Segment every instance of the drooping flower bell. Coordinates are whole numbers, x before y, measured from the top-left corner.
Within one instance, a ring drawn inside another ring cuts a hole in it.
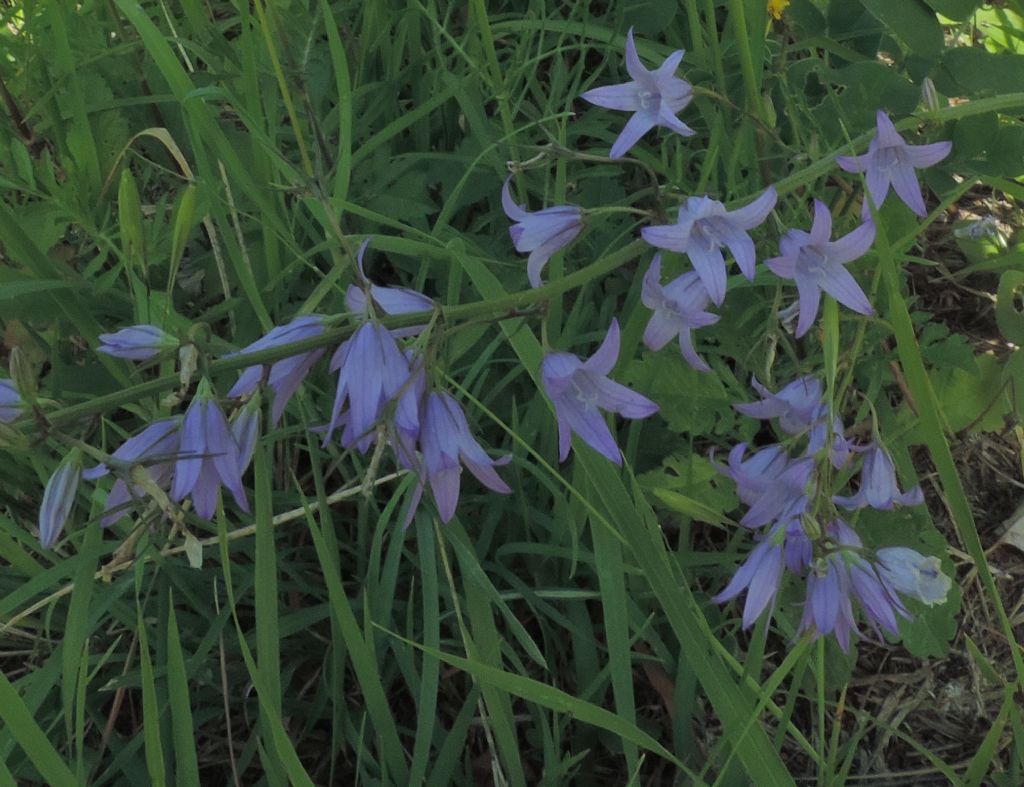
[[[582,229],[582,211],[577,206],[571,205],[554,206],[530,213],[512,199],[509,188],[511,176],[505,180],[502,190],[502,202],[505,213],[514,222],[509,231],[516,250],[521,253],[528,252],[527,277],[531,287],[536,288],[542,285],[541,272],[552,255],[575,239]]]
[[[211,519],[216,509],[219,490],[222,485],[231,492],[237,505],[246,513],[250,510],[241,479],[240,454],[239,446],[219,405],[213,396],[209,382],[204,378],[200,383],[195,396],[187,409],[182,423],[179,456],[175,464],[174,475],[170,490],[170,498],[178,503],[190,494],[196,513],[204,519]]]
[[[719,316],[705,311],[709,298],[707,291],[696,272],[685,273],[664,286],[660,284],[661,266],[661,254],[655,254],[652,264],[644,277],[641,298],[643,305],[654,311],[645,330],[643,339],[646,346],[653,351],[659,350],[677,335],[682,356],[691,367],[703,372],[709,372],[711,367],[697,354],[693,345],[692,333],[694,329],[717,323]]]

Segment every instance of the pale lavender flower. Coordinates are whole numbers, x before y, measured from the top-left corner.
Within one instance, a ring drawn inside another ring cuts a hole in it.
[[[861,473],[859,491],[853,496],[833,496],[833,502],[849,510],[855,510],[868,506],[881,510],[891,510],[898,505],[902,506],[918,505],[924,502],[923,491],[916,485],[905,493],[899,491],[893,460],[888,452],[880,444],[874,443],[867,449]]]
[[[620,333],[617,321],[613,319],[606,337],[594,355],[584,362],[571,353],[557,352],[546,354],[541,365],[541,376],[544,389],[554,405],[558,427],[560,462],[567,458],[571,445],[571,433],[575,432],[585,443],[617,465],[621,465],[621,453],[600,409],[608,410],[632,419],[649,417],[659,409],[654,402],[607,377],[615,365],[619,353]]]
[[[267,382],[274,395],[270,420],[274,426],[278,423],[287,403],[297,390],[312,367],[323,355],[326,350],[319,348],[287,357],[270,365]],[[295,318],[286,325],[275,327],[265,335],[236,353],[228,354],[226,358],[262,351],[322,335],[325,329],[324,318],[319,315],[304,315]],[[265,365],[255,365],[246,368],[228,393],[229,398],[249,395],[258,387],[265,373]]]
[[[855,621],[850,595],[852,584],[848,565],[841,552],[834,552],[813,562],[807,582],[807,592],[803,615],[799,625],[799,632],[811,632],[813,639],[833,633],[842,649],[848,652],[851,633],[859,633]]]
[[[485,486],[493,491],[506,494],[512,491],[493,468],[511,462],[510,455],[497,460],[491,459],[471,434],[466,418],[458,402],[449,394],[442,392],[432,392],[427,395],[420,435],[420,443],[423,455],[423,473],[436,501],[441,520],[446,523],[454,515],[460,492],[461,463]]]
[[[180,438],[178,431],[181,424],[181,417],[173,417],[155,421],[147,426],[139,433],[125,440],[111,455],[112,464],[116,470],[127,471],[132,465],[155,459],[171,460],[177,452]],[[107,475],[111,470],[105,462],[83,471],[83,479],[93,480]]]
[[[712,599],[717,603],[725,603],[737,596],[743,591],[747,592],[742,618],[742,624],[745,629],[751,627],[765,610],[772,606],[780,586],[784,570],[783,528],[776,526],[766,537],[757,544],[723,590]]]
[[[785,468],[779,473],[750,506],[740,521],[741,525],[754,528],[775,522],[786,521],[799,517],[806,511],[810,501],[814,497],[815,485],[814,481],[815,463],[814,458],[804,457],[789,462]]]
[[[156,326],[143,324],[122,329],[114,333],[99,334],[101,345],[97,351],[119,358],[131,360],[149,360],[164,351],[178,347],[179,341]]]
[[[170,498],[178,503],[190,494],[197,516],[210,520],[216,509],[219,488],[221,484],[231,492],[239,508],[246,512],[250,510],[241,479],[241,470],[239,462],[239,446],[218,403],[213,399],[209,382],[204,378],[186,412],[181,426],[180,454],[175,465],[174,475],[170,490]]]
[[[924,556],[915,550],[905,547],[891,547],[878,549],[876,554],[879,574],[887,580],[896,591],[904,595],[911,596],[925,604],[930,606],[944,602],[952,586],[952,580],[942,572],[940,559],[934,556]]]
[[[835,160],[843,170],[853,173],[865,172],[868,192],[877,209],[881,207],[891,187],[905,204],[916,214],[923,217],[927,213],[915,170],[931,166],[945,158],[951,151],[952,143],[948,141],[922,145],[909,145],[899,133],[886,113],[879,109],[876,114],[877,134],[871,142],[867,153],[859,156],[840,156]],[[866,200],[863,209],[863,215],[866,219],[871,214]]]
[[[369,321],[360,326],[352,337],[340,346],[331,359],[330,370],[339,372],[335,398],[324,440],[325,447],[336,428],[343,423],[342,444],[346,447],[356,446],[363,454],[375,440],[374,428],[381,417],[386,405],[401,393],[410,375],[409,362],[389,331],[377,322]],[[347,417],[342,418],[346,400],[348,404]]]
[[[703,372],[709,372],[710,368],[694,349],[691,330],[716,323],[719,317],[704,310],[710,300],[707,291],[696,272],[686,273],[664,286],[660,284],[661,268],[661,255],[655,254],[651,265],[644,277],[641,298],[643,304],[654,312],[647,325],[643,339],[647,347],[655,351],[659,350],[677,335],[682,357],[694,368]]]
[[[870,315],[874,312],[864,292],[844,266],[864,255],[874,241],[875,227],[873,223],[866,222],[850,233],[836,241],[831,241],[832,221],[828,208],[820,200],[815,200],[815,215],[810,233],[800,230],[789,230],[780,241],[781,256],[766,260],[765,264],[780,277],[794,280],[798,289],[800,312],[796,336],[801,337],[809,330],[817,315],[822,291],[826,292],[838,301],[860,314]]]
[[[862,557],[863,543],[857,534],[841,519],[836,519],[827,529],[827,534],[846,550],[840,554],[846,559],[852,593],[857,599],[868,621],[881,640],[881,629],[895,636],[898,632],[897,616],[908,619],[912,617],[901,601],[896,590],[877,566]]]
[[[122,475],[115,482],[107,496],[100,525],[105,528],[111,526],[120,519],[131,500],[144,496],[146,492],[140,485],[130,483],[128,479],[133,465],[144,465],[153,483],[165,490],[169,489],[177,456],[179,452],[181,416],[155,421],[138,434],[127,439],[111,456],[111,466]],[[83,479],[91,480],[105,476],[112,471],[108,464],[102,463],[83,471]]]
[[[851,556],[849,567],[852,590],[869,622],[877,632],[884,631],[894,636],[899,634],[897,616],[910,620],[912,616],[901,601],[894,587],[877,569],[873,564],[858,556]]]
[[[742,442],[733,447],[729,454],[727,466],[715,465],[719,472],[732,478],[736,485],[738,498],[745,504],[750,506],[763,496],[766,491],[777,482],[778,477],[786,470],[790,463],[790,459],[782,445],[773,444],[756,451],[747,459],[743,458],[747,448],[747,442]]]
[[[17,389],[12,380],[6,379],[0,379],[0,422],[8,423],[12,422],[18,418],[21,412],[22,406],[22,401]]]
[[[46,485],[39,513],[39,538],[41,546],[47,549],[51,548],[64,528],[75,500],[77,489],[82,475],[81,452],[77,448],[71,450],[52,475]]]
[[[656,70],[650,72],[640,61],[633,38],[633,28],[629,29],[626,40],[626,69],[632,80],[625,83],[594,88],[582,94],[581,98],[597,106],[634,113],[614,143],[609,154],[612,159],[619,159],[651,129],[658,126],[665,127],[683,136],[692,136],[695,132],[675,116],[692,100],[692,87],[688,82],[674,75],[685,53],[681,49],[668,56]]]
[[[763,223],[777,201],[776,189],[771,185],[761,196],[742,208],[728,212],[722,202],[706,197],[690,197],[680,206],[677,224],[646,227],[641,230],[642,239],[654,247],[687,254],[706,288],[712,302],[720,306],[725,297],[727,276],[726,265],[721,249],[727,246],[747,280],[753,279],[756,260],[755,247],[747,232]]]
[[[582,210],[574,205],[553,206],[530,214],[523,206],[516,204],[510,193],[509,186],[511,179],[509,175],[502,188],[502,205],[507,216],[514,222],[509,231],[516,250],[521,253],[528,252],[527,277],[531,287],[536,288],[542,285],[541,272],[550,257],[573,240],[582,230]]]
[[[358,283],[349,285],[347,289],[345,299],[348,310],[367,319],[375,316],[367,297],[368,289],[373,303],[386,315],[399,315],[430,311],[434,308],[434,303],[429,297],[413,290],[405,288],[386,287],[373,284],[365,274],[364,263],[364,256],[371,239],[367,238],[361,244],[357,254]],[[392,335],[398,338],[418,335],[426,326],[411,326],[392,330]]]
[[[763,420],[779,418],[779,426],[785,434],[796,435],[801,434],[817,424],[821,417],[823,385],[818,377],[806,376],[797,379],[781,388],[777,393],[773,393],[753,377],[751,383],[754,388],[762,397],[760,401],[732,405],[737,411],[749,417]]]

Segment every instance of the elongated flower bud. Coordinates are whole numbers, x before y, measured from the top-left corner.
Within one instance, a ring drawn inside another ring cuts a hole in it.
[[[82,472],[81,451],[76,448],[71,451],[50,478],[46,486],[39,515],[39,537],[41,545],[45,548],[51,548],[64,528],[72,507]]]

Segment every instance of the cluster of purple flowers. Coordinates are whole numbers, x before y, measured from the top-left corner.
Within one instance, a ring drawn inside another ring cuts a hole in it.
[[[878,441],[859,447],[844,437],[842,424],[822,398],[821,380],[803,376],[774,393],[753,381],[763,399],[735,406],[739,412],[757,419],[776,419],[779,431],[806,446],[801,454],[794,457],[781,442],[761,447],[746,457],[748,446],[743,442],[731,449],[727,464],[718,468],[735,482],[739,500],[748,507],[739,524],[756,531],[758,542],[726,587],[714,599],[722,604],[747,591],[742,617],[743,627],[749,627],[767,610],[772,609],[786,573],[806,583],[806,595],[799,630],[815,637],[833,634],[844,649],[849,648],[851,633],[858,633],[852,601],[856,599],[870,627],[877,633],[898,634],[898,619],[911,617],[900,595],[914,597],[925,605],[943,602],[952,582],[942,573],[938,561],[905,547],[882,549],[870,554],[850,525],[839,516],[836,507],[854,511],[867,506],[881,510],[924,503],[920,486],[902,493],[899,489],[892,457]],[[857,493],[849,496],[838,495],[823,487],[822,463],[828,463],[838,470],[847,467],[857,454],[864,454]]]
[[[644,227],[640,235],[651,247],[686,254],[694,268],[663,287],[660,282],[660,258],[658,254],[644,279],[643,304],[654,311],[645,339],[646,346],[657,351],[677,334],[684,359],[698,371],[711,371],[693,348],[691,330],[716,322],[714,316],[703,310],[709,302],[721,307],[727,291],[727,265],[722,249],[727,249],[748,281],[755,278],[756,251],[749,232],[764,222],[778,200],[773,186],[747,205],[731,211],[721,202],[706,196],[689,196],[679,208],[676,224]],[[779,256],[764,260],[767,267],[779,277],[793,281],[797,287],[799,316],[796,331],[798,339],[809,330],[818,314],[822,292],[861,315],[874,314],[869,300],[845,266],[865,255],[876,237],[868,198],[864,199],[861,225],[845,236],[832,241],[832,217],[825,203],[814,200],[814,219],[810,232],[792,228],[781,237]],[[674,75],[685,52],[676,50],[654,71],[647,70],[639,60],[631,28],[626,39],[626,66],[631,82],[589,89],[581,98],[597,106],[634,113],[608,154],[613,159],[621,158],[651,129],[659,125],[685,137],[695,133],[676,116],[692,99],[692,86]],[[877,133],[863,156],[837,156],[836,163],[848,173],[865,173],[867,193],[876,209],[881,207],[891,187],[911,210],[923,217],[926,210],[914,170],[940,162],[952,149],[949,141],[917,146],[907,144],[884,111],[877,111]],[[529,252],[527,275],[532,287],[541,286],[540,272],[548,259],[578,236],[583,228],[583,211],[574,205],[558,205],[530,213],[511,199],[508,180],[502,192],[505,212],[515,223],[510,231],[517,252]]]
[[[950,585],[936,560],[903,547],[869,553],[835,509],[887,508],[921,503],[921,489],[899,492],[891,457],[879,442],[857,447],[844,437],[842,423],[822,399],[821,380],[804,376],[774,394],[754,380],[762,399],[736,408],[752,418],[777,419],[779,431],[806,447],[796,457],[781,443],[759,448],[748,457],[746,443],[734,447],[722,472],[732,478],[747,509],[740,523],[758,532],[758,543],[717,600],[723,603],[747,591],[742,623],[747,627],[773,606],[786,573],[806,581],[807,596],[800,628],[817,636],[833,634],[845,649],[856,629],[852,600],[857,600],[873,630],[896,634],[898,617],[910,617],[900,595],[931,604],[943,600]],[[327,423],[317,427],[325,447],[334,444],[362,453],[389,447],[397,464],[419,478],[407,506],[407,525],[428,487],[443,522],[452,519],[459,500],[463,466],[492,492],[512,491],[496,470],[512,457],[492,458],[476,440],[459,400],[436,385],[424,353],[424,324],[395,329],[381,318],[432,312],[433,300],[413,290],[372,284],[363,267],[368,239],[356,254],[356,277],[345,294],[346,315],[300,315],[227,357],[239,357],[324,337],[330,326],[348,319],[354,330],[329,356],[328,369],[338,377]],[[155,421],[125,441],[102,463],[84,470],[81,449],[71,451],[48,482],[40,515],[40,541],[52,547],[67,520],[80,481],[114,475],[101,521],[104,527],[116,522],[136,499],[153,499],[163,511],[190,498],[195,514],[209,520],[217,509],[221,486],[229,491],[240,511],[250,510],[243,481],[259,435],[261,390],[271,393],[270,422],[275,427],[307,375],[333,349],[327,342],[244,369],[225,397],[236,406],[228,417],[207,378],[202,379],[184,413]],[[712,370],[694,347],[692,331],[719,321],[707,308],[724,304],[728,281],[727,253],[747,280],[754,280],[758,252],[749,233],[767,220],[779,197],[771,185],[748,204],[733,210],[709,196],[689,196],[679,208],[676,223],[643,227],[640,237],[653,248],[687,255],[693,269],[662,284],[662,252],[657,250],[642,281],[641,302],[651,313],[642,340],[654,352],[676,339],[685,362],[704,373]],[[932,165],[949,154],[950,142],[909,146],[884,112],[878,111],[877,134],[865,155],[836,159],[845,171],[865,174],[867,192],[860,227],[832,241],[832,215],[825,204],[815,199],[811,231],[791,229],[780,238],[780,255],[763,261],[772,272],[797,284],[799,316],[795,335],[803,336],[815,321],[823,292],[859,314],[872,314],[870,301],[845,266],[867,253],[875,238],[874,214],[892,189],[918,216],[926,213],[914,169]],[[652,416],[659,405],[609,377],[620,355],[620,330],[614,318],[601,344],[589,359],[547,348],[539,369],[539,381],[552,404],[557,424],[559,460],[567,460],[573,436],[613,463],[622,464],[622,455],[603,410],[634,420]],[[610,159],[620,159],[654,127],[689,137],[695,132],[677,117],[692,99],[692,85],[675,75],[684,53],[675,51],[654,71],[642,65],[630,29],[626,41],[627,83],[591,88],[581,97],[596,106],[633,113],[610,149]],[[584,228],[584,211],[575,205],[558,205],[530,213],[512,198],[510,175],[500,191],[515,251],[529,254],[525,277],[535,289],[549,258],[577,238]],[[194,356],[194,347],[152,325],[135,325],[101,337],[100,353],[145,362],[177,349],[182,358]],[[843,497],[820,487],[824,462],[843,469],[859,454],[864,454],[857,492]],[[13,383],[0,379],[0,421],[15,420],[23,407]]]

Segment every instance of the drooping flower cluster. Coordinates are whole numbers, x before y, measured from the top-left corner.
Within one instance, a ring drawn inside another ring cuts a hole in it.
[[[720,472],[734,480],[740,501],[748,507],[739,524],[757,531],[758,543],[715,600],[722,604],[746,592],[742,620],[744,628],[752,625],[767,609],[772,609],[786,574],[806,583],[806,595],[799,630],[815,637],[833,634],[844,649],[849,649],[852,634],[859,633],[852,602],[856,599],[869,626],[878,634],[898,635],[898,619],[911,617],[900,595],[910,595],[927,604],[943,602],[950,580],[940,572],[937,561],[906,547],[896,554],[881,549],[872,557],[850,525],[840,517],[833,506],[854,510],[867,506],[888,511],[899,505],[916,505],[924,502],[920,486],[900,493],[891,456],[877,440],[866,446],[856,446],[844,437],[842,424],[822,397],[821,380],[803,376],[773,393],[754,380],[762,400],[735,406],[740,413],[759,419],[774,419],[780,432],[792,443],[805,445],[802,453],[794,456],[782,442],[762,447],[746,458],[747,444],[735,445]],[[841,470],[859,453],[866,455],[859,476],[859,490],[852,496],[836,495],[826,488],[821,469],[823,461]]]

